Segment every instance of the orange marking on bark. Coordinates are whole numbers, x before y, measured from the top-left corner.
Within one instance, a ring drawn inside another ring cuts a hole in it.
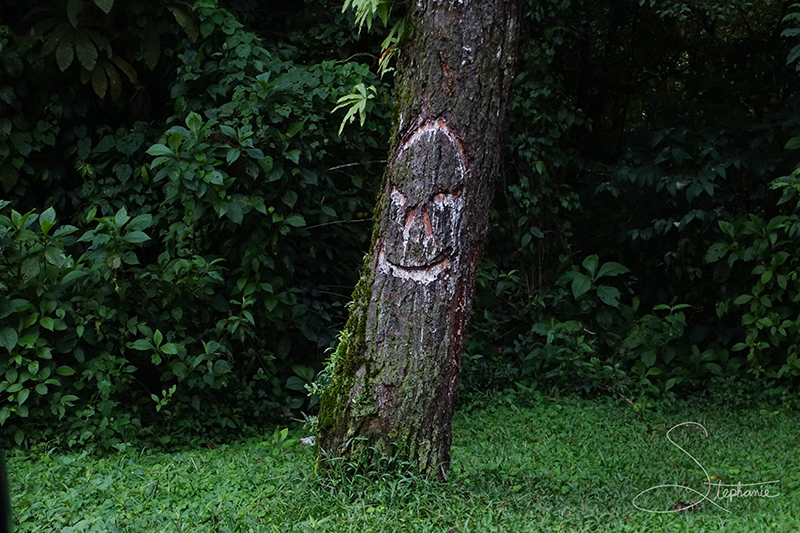
[[[408,211],[408,213],[406,217],[405,226],[408,228],[410,228],[416,215],[416,210],[417,209],[413,208]]]
[[[423,220],[426,232],[426,236],[430,237],[433,233],[432,227],[429,215],[426,209],[423,212]]]

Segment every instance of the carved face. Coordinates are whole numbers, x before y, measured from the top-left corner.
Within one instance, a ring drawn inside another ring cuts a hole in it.
[[[410,174],[403,181],[403,186],[391,185],[389,213],[390,222],[387,230],[381,259],[395,276],[422,281],[431,281],[436,275],[447,267],[457,248],[464,200],[462,195],[466,170],[461,145],[441,118],[426,124],[416,131],[401,149],[397,163],[407,169]]]

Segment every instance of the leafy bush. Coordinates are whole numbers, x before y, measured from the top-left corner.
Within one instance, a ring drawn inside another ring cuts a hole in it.
[[[350,61],[298,64],[298,45],[317,46],[316,41],[269,46],[213,1],[203,0],[194,4],[194,18],[178,18],[166,35],[188,34],[162,56],[169,92],[163,122],[128,121],[117,100],[98,102],[94,95],[64,103],[65,113],[40,114],[53,136],[30,135],[39,145],[27,147],[14,140],[28,137],[12,129],[8,161],[22,160],[24,171],[3,183],[10,206],[3,202],[0,271],[0,392],[9,400],[0,410],[4,438],[20,443],[58,437],[64,445],[95,441],[106,447],[127,439],[154,433],[163,445],[175,438],[197,434],[208,441],[249,425],[290,416],[309,403],[305,393],[342,317],[367,240],[374,192],[387,142],[386,99],[369,102],[368,136],[357,131],[336,132],[342,114],[330,115],[337,99],[360,83],[383,87],[366,66]],[[31,50],[21,68],[12,72],[14,107],[0,109],[0,128],[34,115],[36,72],[53,72],[52,57],[36,58]],[[25,39],[6,32],[5,67],[24,51]],[[38,178],[46,180],[52,193],[38,199],[29,194]],[[86,126],[108,108],[115,111],[96,126]],[[350,44],[352,31],[333,34]],[[43,155],[65,153],[49,162]],[[67,97],[57,89],[53,102]]]

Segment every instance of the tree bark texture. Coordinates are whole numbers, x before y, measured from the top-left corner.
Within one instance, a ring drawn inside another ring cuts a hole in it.
[[[320,465],[324,466],[334,456],[359,464],[371,464],[386,456],[410,462],[418,472],[446,479],[450,461],[451,427],[468,319],[490,211],[492,193],[504,146],[518,30],[517,0],[409,0],[406,23],[407,41],[403,43],[395,90],[396,112],[392,148],[376,213],[372,246],[354,294],[350,317],[332,361],[332,382],[323,394],[319,419]]]

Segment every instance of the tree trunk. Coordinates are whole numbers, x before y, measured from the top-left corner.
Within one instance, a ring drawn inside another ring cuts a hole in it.
[[[324,467],[331,457],[342,457],[349,463],[370,465],[387,456],[412,463],[417,472],[446,479],[450,460],[451,426],[468,318],[490,211],[492,193],[504,146],[518,30],[517,0],[413,0],[407,3],[407,40],[403,45],[395,91],[396,113],[391,154],[376,214],[372,245],[354,294],[350,317],[332,361],[332,381],[322,396],[319,426],[320,465]]]

